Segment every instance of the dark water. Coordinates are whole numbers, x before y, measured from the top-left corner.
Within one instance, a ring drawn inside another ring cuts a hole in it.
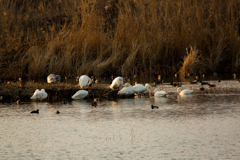
[[[216,159],[240,159],[240,94],[196,94],[186,97],[181,97],[175,95],[168,95],[167,98],[143,98],[121,99],[114,101],[105,101],[99,102],[96,108],[91,106],[91,104],[83,100],[65,104],[56,103],[52,104],[46,103],[36,103],[34,102],[21,105],[11,104],[0,104],[0,155],[1,159]],[[30,111],[37,109],[41,110],[39,114],[30,114]],[[160,108],[151,110],[151,104],[156,105]],[[59,115],[54,114],[57,109],[61,112]]]

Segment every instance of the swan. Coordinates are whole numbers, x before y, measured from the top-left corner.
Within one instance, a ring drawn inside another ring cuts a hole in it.
[[[120,88],[123,84],[123,77],[119,77],[119,76],[115,78],[112,82],[110,86],[111,90],[112,89]]]
[[[134,92],[135,93],[139,94],[145,92],[147,90],[146,86],[145,86],[142,84],[136,84],[133,86]]]
[[[84,90],[80,90],[78,91],[70,98],[75,99],[81,99],[85,98],[88,94],[88,91]]]
[[[91,78],[90,78],[86,75],[82,75],[79,79],[79,84],[82,89],[84,86],[91,86],[92,81]]]
[[[154,96],[157,97],[166,97],[166,95],[169,94],[164,91],[159,89],[161,88],[156,88],[154,91]]]
[[[37,100],[41,100],[46,99],[48,95],[45,91],[44,89],[38,90],[37,88],[34,93],[30,98],[30,99]]]
[[[182,87],[178,87],[180,88],[177,88],[177,92],[181,95],[189,95],[193,94],[193,90],[186,89],[182,90]]]
[[[134,94],[134,91],[129,87],[125,87],[127,86],[124,87],[119,91],[118,92],[119,95],[130,95]]]
[[[54,74],[50,74],[47,78],[47,82],[50,83],[55,83],[56,81],[56,76]]]

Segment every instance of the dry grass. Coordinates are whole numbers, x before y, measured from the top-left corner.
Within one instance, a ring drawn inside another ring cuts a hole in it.
[[[132,0],[128,1],[124,0],[99,0],[95,1],[69,0],[32,0],[28,1],[18,0],[2,1],[0,3],[0,78],[8,79],[9,78],[14,79],[20,77],[45,77],[51,73],[63,76],[75,76],[83,74],[101,76],[114,74],[123,76],[128,75],[173,74],[179,70],[185,62],[185,48],[189,46],[195,46],[202,56],[199,60],[199,63],[203,64],[200,69],[185,67],[195,72],[236,72],[240,71],[239,52],[240,54],[239,40],[240,26],[239,28],[240,6],[240,0],[222,1],[211,0],[189,1],[181,0],[177,1],[167,0]]]

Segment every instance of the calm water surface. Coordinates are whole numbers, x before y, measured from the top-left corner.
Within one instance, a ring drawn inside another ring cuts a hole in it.
[[[174,95],[163,98],[142,98],[122,99],[115,101],[105,101],[99,102],[96,108],[86,101],[75,101],[67,104],[53,103],[55,104],[43,103],[31,103],[20,105],[10,104],[0,104],[0,155],[1,159],[215,159],[240,159],[240,95],[236,94],[206,94],[204,95],[194,95],[190,97],[181,97]],[[39,114],[30,114],[30,111],[37,109],[41,110]],[[150,109],[151,104],[159,106],[159,109]],[[57,109],[61,112],[58,116],[54,113]]]

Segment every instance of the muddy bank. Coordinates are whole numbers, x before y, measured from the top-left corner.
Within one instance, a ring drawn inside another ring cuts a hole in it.
[[[48,95],[47,99],[43,100],[43,101],[51,103],[55,102],[59,102],[66,103],[73,100],[71,97],[80,89],[79,85],[73,85],[64,83],[52,84],[40,84],[36,83],[30,84],[24,84],[8,83],[10,84],[3,83],[5,84],[0,84],[0,96],[2,96],[2,100],[0,100],[1,103],[15,103],[19,101],[20,102],[29,102],[34,101],[30,99],[36,89],[45,89]],[[118,98],[126,98],[133,97],[133,95],[131,96],[121,96],[117,94],[119,90],[113,90],[108,87],[108,85],[99,85],[95,84],[94,86],[83,88],[89,92],[88,96],[83,99],[87,100],[92,101],[96,98],[110,100]]]

